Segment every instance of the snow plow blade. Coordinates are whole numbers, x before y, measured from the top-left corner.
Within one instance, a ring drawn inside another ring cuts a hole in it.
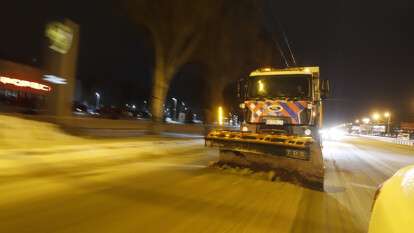
[[[220,150],[218,165],[225,165],[250,168],[255,171],[274,171],[276,175],[283,180],[292,181],[313,189],[323,190],[324,171],[323,160],[320,144],[310,137],[281,135],[251,133],[228,131],[211,131],[205,138],[206,146],[216,147]]]

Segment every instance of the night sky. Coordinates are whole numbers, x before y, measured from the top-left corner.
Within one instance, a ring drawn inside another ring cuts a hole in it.
[[[414,117],[414,80],[413,76],[414,40],[414,25],[413,5],[406,1],[286,1],[282,3],[274,4],[272,9],[283,23],[285,29],[288,35],[298,61],[302,65],[320,64],[321,68],[321,77],[332,80],[333,94],[332,99],[328,101],[328,116],[331,121],[340,121],[369,115],[374,111],[392,111],[393,115],[406,120]]]
[[[391,111],[393,115],[404,120],[414,119],[414,79],[412,74],[414,69],[414,26],[413,5],[408,1],[352,1],[347,0],[317,1],[268,1],[263,6],[263,23],[270,34],[277,34],[281,43],[281,25],[288,38],[298,65],[320,65],[322,78],[331,80],[332,88],[332,96],[327,105],[327,118],[329,122],[351,121],[356,118],[368,115],[374,111]],[[128,20],[116,1],[56,1],[18,0],[8,1],[2,0],[0,14],[0,58],[40,66],[43,31],[43,27],[48,20],[64,17],[69,17],[81,25],[81,38],[78,77],[82,82],[84,98],[91,98],[95,91],[102,93],[104,103],[139,103],[149,98],[153,63],[153,54],[147,33]],[[176,76],[172,84],[170,95],[177,96],[196,109],[203,108],[206,101],[202,97],[203,88],[202,69],[196,64],[191,64],[184,67]]]

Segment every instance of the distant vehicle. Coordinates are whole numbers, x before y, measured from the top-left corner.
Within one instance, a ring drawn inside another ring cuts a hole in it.
[[[144,119],[148,119],[152,117],[151,113],[147,111],[138,111],[136,115],[138,117],[136,118]]]
[[[74,102],[72,106],[72,110],[74,114],[79,115],[89,114],[88,113],[88,106],[84,104],[78,102]]]
[[[119,108],[112,106],[108,107],[104,107],[97,110],[100,116],[104,118],[117,119],[121,118],[122,114],[122,110]]]
[[[397,136],[398,139],[409,140],[410,140],[410,134],[408,133],[399,133]]]
[[[378,188],[375,194],[369,228],[369,233],[410,233],[414,232],[414,165],[412,165],[401,169],[394,175],[386,181]]]

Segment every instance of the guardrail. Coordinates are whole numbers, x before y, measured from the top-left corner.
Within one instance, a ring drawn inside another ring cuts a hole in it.
[[[86,136],[109,137],[132,137],[145,134],[158,133],[167,135],[170,134],[182,134],[188,136],[194,136],[198,137],[203,136],[210,130],[216,128],[231,129],[230,127],[205,124],[178,124],[154,122],[149,120],[135,120],[117,119],[117,120],[101,118],[77,117],[76,116],[70,117],[58,117],[42,115],[7,114],[6,115],[14,116],[32,120],[47,122],[59,125],[64,130],[72,134]]]
[[[414,146],[414,140],[399,139],[397,138],[393,140],[395,141],[394,142],[397,144],[412,146]]]
[[[373,139],[382,141],[392,143],[401,145],[414,146],[414,140],[410,140],[397,138],[385,137],[376,136],[364,135],[359,135],[361,136],[371,138]]]

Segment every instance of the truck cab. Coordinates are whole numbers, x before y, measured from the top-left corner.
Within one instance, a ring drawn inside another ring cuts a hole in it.
[[[297,68],[278,69],[266,68],[253,71],[242,83],[243,89],[241,92],[242,100],[241,108],[244,109],[244,121],[240,129],[245,132],[264,133],[271,133],[291,135],[309,136],[313,135],[317,137],[316,129],[320,127],[322,123],[322,99],[324,98],[329,87],[326,81],[321,82],[319,78],[319,67],[295,67]]]

